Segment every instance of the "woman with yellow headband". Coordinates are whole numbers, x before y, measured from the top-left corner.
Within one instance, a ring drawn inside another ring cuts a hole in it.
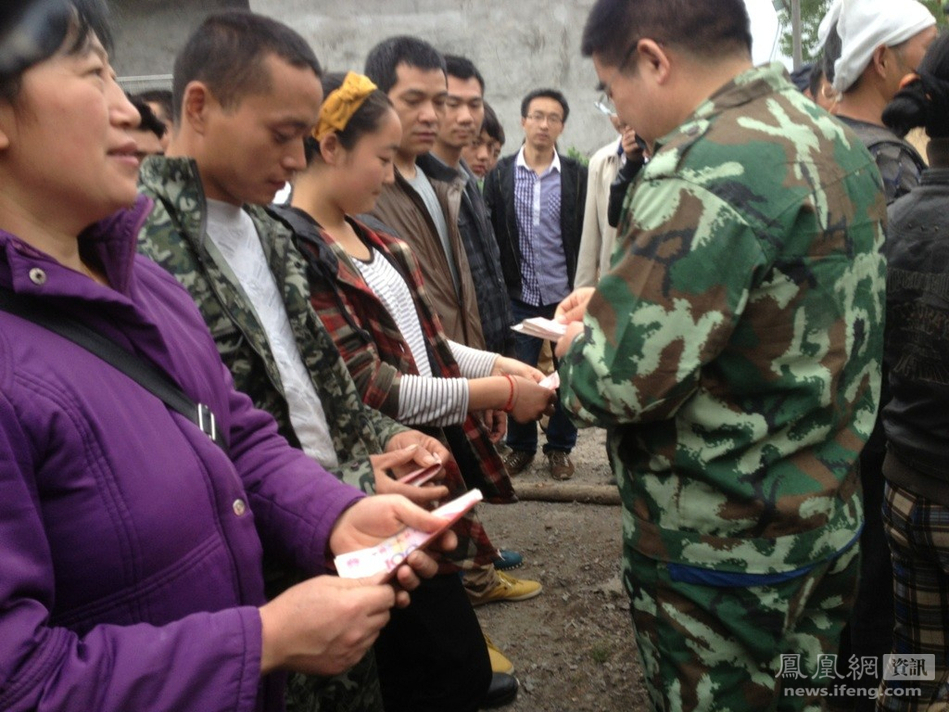
[[[312,305],[335,341],[366,403],[408,425],[429,429],[448,443],[469,486],[478,486],[495,502],[513,501],[513,493],[493,443],[503,435],[508,414],[520,421],[535,420],[552,408],[556,392],[539,384],[544,374],[518,361],[453,343],[444,336],[438,317],[426,296],[417,261],[408,245],[392,236],[379,224],[372,228],[351,216],[371,211],[384,186],[394,180],[393,160],[401,139],[401,124],[387,97],[367,79],[351,72],[345,78],[330,76],[324,80],[325,99],[318,126],[305,144],[307,167],[295,180],[292,207],[281,213],[294,228],[298,245],[308,261]],[[503,590],[506,600],[523,600],[541,593],[540,583],[519,580],[495,570],[489,559],[480,566],[490,591]]]

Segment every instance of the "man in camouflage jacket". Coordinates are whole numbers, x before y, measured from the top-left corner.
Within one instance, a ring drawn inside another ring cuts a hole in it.
[[[226,365],[233,375],[236,388],[251,396],[256,406],[274,415],[282,435],[297,448],[299,443],[289,419],[288,406],[273,354],[256,312],[225,261],[204,231],[205,201],[195,161],[185,158],[146,160],[140,175],[140,190],[156,202],[140,236],[139,251],[163,266],[185,286],[198,304]],[[311,309],[305,263],[290,241],[290,228],[259,206],[244,206],[253,221],[269,260],[269,267],[280,289],[300,352],[324,408],[340,466],[335,471],[342,480],[370,494],[375,493],[375,480],[370,455],[382,453],[393,436],[409,429],[364,404],[335,345]]]
[[[235,381],[236,388],[250,395],[256,406],[274,415],[281,433],[296,447],[299,443],[289,419],[287,402],[267,337],[248,298],[204,228],[206,217],[205,198],[194,159],[155,157],[145,162],[140,173],[140,191],[156,203],[139,236],[139,251],[159,263],[184,285],[194,298]],[[376,476],[370,456],[384,452],[389,442],[399,447],[414,440],[431,449],[437,441],[408,428],[363,403],[341,355],[311,307],[305,260],[291,243],[289,227],[264,207],[244,205],[256,228],[284,302],[297,345],[324,408],[340,466],[332,469],[340,478],[370,494],[375,494]],[[325,710],[360,712],[382,709],[375,681],[375,661],[368,655],[360,669],[327,680],[291,674],[287,693],[290,712]],[[452,555],[453,560],[476,555],[483,532],[479,521],[459,523],[459,547]],[[268,597],[276,594],[293,580],[274,562],[268,562]],[[457,567],[463,564],[446,562],[445,566]]]
[[[267,338],[248,299],[204,230],[205,200],[196,166],[192,159],[153,158],[142,166],[139,189],[156,203],[140,234],[139,251],[159,263],[187,288],[196,302],[235,381],[235,387],[251,396],[256,406],[274,415],[281,434],[296,447],[300,445],[290,423],[287,401]],[[287,305],[288,316],[298,343],[310,345],[301,351],[324,408],[340,466],[334,470],[341,479],[371,494],[376,490],[371,454],[383,452],[385,443],[405,428],[386,416],[364,406],[333,343],[309,309],[308,285],[303,267],[288,260],[286,228],[268,217],[263,207],[247,206],[267,253]],[[369,654],[357,669],[329,679],[291,674],[288,685],[288,704],[290,711],[311,712],[322,710],[382,710],[374,659]],[[275,562],[265,559],[269,598],[296,580]]]
[[[303,164],[303,138],[317,121],[323,96],[318,63],[304,39],[282,24],[257,15],[224,12],[206,20],[207,32],[196,31],[176,60],[175,81],[184,93],[176,99],[176,130],[165,157],[153,157],[141,168],[140,189],[156,203],[139,236],[139,249],[171,273],[193,296],[238,387],[274,416],[283,435],[298,448],[308,429],[319,430],[308,452],[327,461],[327,469],[367,492],[392,491],[422,504],[447,494],[446,487],[414,488],[392,480],[437,455],[447,464],[451,454],[436,439],[405,427],[364,405],[339,352],[310,307],[305,262],[292,246],[288,227],[261,207],[271,201],[278,186]],[[418,655],[422,694],[436,701],[461,694],[478,700],[491,681],[491,668],[484,638],[453,564],[452,568],[415,589],[410,607],[393,611],[371,654],[344,673],[330,677],[294,674],[289,677],[287,701],[290,712],[382,712],[384,700],[380,682],[418,639],[428,642],[434,635],[416,623],[421,618],[444,639],[448,652],[431,643],[434,662]],[[268,597],[277,594],[299,576],[275,557],[265,560]],[[291,422],[289,400],[307,400],[308,415]],[[288,357],[301,359],[297,372],[278,364],[275,351],[281,348]],[[272,347],[267,332],[283,315],[287,316],[286,327]],[[240,222],[236,239],[219,217],[223,209]],[[452,557],[464,557],[473,543],[463,533]],[[292,393],[281,374],[300,376]],[[245,250],[231,263],[221,249]]]
[[[690,2],[687,14],[666,0],[599,0],[588,20],[583,44],[621,117],[653,146],[653,157],[628,194],[611,269],[594,289],[572,294],[559,308],[571,325],[559,345],[562,400],[578,422],[607,427],[610,455],[624,504],[624,574],[650,694],[656,709],[780,710],[818,709],[820,657],[833,651],[850,610],[857,581],[858,538],[862,522],[856,460],[872,428],[880,394],[885,268],[881,254],[885,205],[873,159],[855,136],[797,92],[779,65],[751,68],[748,18],[741,0]],[[785,688],[798,668],[810,689]]]

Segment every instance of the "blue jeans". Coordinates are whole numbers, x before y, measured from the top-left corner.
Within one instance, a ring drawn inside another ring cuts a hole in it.
[[[558,399],[554,414],[550,417],[546,433],[547,441],[543,451],[557,450],[569,453],[577,442],[577,429],[569,419]],[[513,450],[536,453],[538,442],[537,425],[534,421],[526,424],[517,423],[509,417],[508,425],[507,443]],[[542,339],[515,333],[515,358],[536,368],[543,343]],[[539,316],[553,319],[557,304],[533,306],[512,298],[512,310],[515,323],[519,323],[526,318]],[[556,357],[554,361],[556,367],[557,362]]]

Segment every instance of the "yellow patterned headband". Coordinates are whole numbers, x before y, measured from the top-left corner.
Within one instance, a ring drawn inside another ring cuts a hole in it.
[[[377,87],[371,80],[364,76],[348,71],[341,86],[330,93],[325,99],[320,111],[318,124],[313,131],[314,138],[320,140],[330,133],[343,131],[354,114]]]

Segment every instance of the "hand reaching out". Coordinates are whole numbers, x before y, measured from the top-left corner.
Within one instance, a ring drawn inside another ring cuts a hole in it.
[[[262,633],[261,671],[265,674],[278,668],[328,676],[340,673],[356,664],[376,640],[381,629],[389,621],[390,609],[397,603],[397,594],[392,586],[381,583],[381,575],[375,579],[348,580],[330,576],[319,576],[292,587],[265,605],[260,610]]]
[[[502,356],[498,356],[495,362],[491,375],[497,376],[506,375],[519,376],[530,380],[536,383],[540,382],[545,377],[543,372],[536,368],[516,359]]]
[[[377,495],[388,494],[396,494],[404,496],[417,505],[424,507],[447,497],[449,493],[446,487],[435,484],[419,486],[397,482],[398,478],[414,470],[441,461],[417,445],[410,446],[381,454],[369,456],[373,467]],[[436,476],[436,480],[444,479],[444,469]]]
[[[554,411],[557,395],[556,391],[521,377],[515,377],[516,386],[514,402],[510,414],[513,419],[521,424],[538,420],[545,414],[552,415]]]
[[[558,306],[555,312],[555,320],[568,324],[582,320],[585,314],[589,302],[595,290],[595,287],[582,287],[575,290],[562,301]]]

